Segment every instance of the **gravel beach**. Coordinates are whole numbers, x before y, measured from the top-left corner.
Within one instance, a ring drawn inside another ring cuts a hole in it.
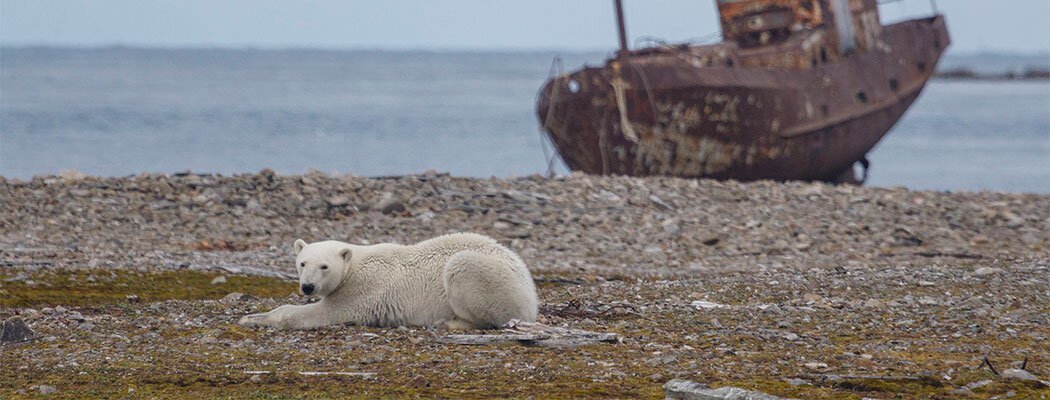
[[[327,175],[313,171],[291,176],[267,171],[234,176],[186,174],[99,178],[71,172],[24,181],[0,177],[0,321],[22,321],[32,332],[25,340],[4,340],[0,357],[0,396],[179,398],[193,392],[209,397],[262,398],[309,397],[663,397],[665,382],[679,377],[714,387],[732,386],[797,399],[1050,398],[1050,349],[1050,195],[973,192],[954,193],[802,183],[696,181],[671,178],[600,177],[577,174],[562,177],[462,178],[435,173],[379,178]],[[616,342],[559,348],[510,344],[471,346],[438,341],[447,332],[405,327],[394,329],[342,326],[303,331],[245,328],[234,324],[242,314],[310,300],[295,295],[292,241],[334,239],[357,243],[414,242],[461,230],[488,234],[521,254],[538,282],[542,324],[617,334]]]

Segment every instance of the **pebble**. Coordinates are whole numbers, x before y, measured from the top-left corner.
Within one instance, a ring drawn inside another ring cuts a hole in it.
[[[674,207],[671,206],[655,195],[650,195],[649,199],[652,203],[660,208],[661,208],[668,211],[674,210]]]
[[[977,269],[972,273],[976,276],[986,276],[995,274],[999,274],[1004,272],[1004,270],[1000,268],[988,267],[981,267]]]
[[[213,285],[225,283],[227,282],[227,278],[224,276],[217,276],[211,280],[211,284]]]
[[[1007,227],[1014,229],[1018,228],[1024,225],[1025,221],[1024,219],[1012,214],[1007,216]]]
[[[985,386],[994,382],[993,380],[982,380],[980,381],[974,382],[966,385],[965,387],[970,389],[974,389]]]
[[[981,235],[977,235],[970,239],[969,245],[974,246],[986,246],[990,244],[991,240],[987,236]]]
[[[64,316],[69,320],[77,322],[83,322],[86,320],[85,319],[81,313],[76,311],[71,311]]]
[[[3,279],[4,282],[15,282],[27,280],[30,276],[23,272],[19,272],[14,276]]]
[[[416,375],[413,379],[408,382],[408,387],[413,388],[424,388],[430,386],[429,380],[423,375]]]
[[[950,395],[951,394],[967,396],[972,396],[977,395],[971,389],[964,387],[960,388],[956,388],[949,390]]]
[[[332,196],[327,198],[326,201],[329,207],[343,207],[349,205],[350,201],[346,196]]]
[[[49,395],[58,392],[58,389],[52,386],[48,385],[40,385],[38,389],[41,395]]]

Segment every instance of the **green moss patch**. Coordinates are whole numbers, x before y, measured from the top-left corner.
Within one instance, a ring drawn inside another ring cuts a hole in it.
[[[72,271],[64,270],[60,272],[47,271],[35,273],[28,278],[12,281],[4,281],[11,275],[0,275],[0,307],[38,307],[62,305],[76,307],[107,305],[135,302],[149,302],[169,300],[196,300],[219,299],[231,292],[240,292],[259,297],[276,298],[286,296],[296,290],[295,284],[271,277],[247,276],[227,276],[225,283],[211,284],[212,280],[220,275],[186,270],[145,273],[122,270],[100,270]]]

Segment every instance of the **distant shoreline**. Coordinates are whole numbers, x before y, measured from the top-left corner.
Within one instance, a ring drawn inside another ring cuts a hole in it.
[[[276,48],[252,47],[149,47],[116,45],[79,47],[1,44],[0,50],[8,60],[22,52],[52,54],[66,52],[81,53],[85,52],[122,53],[197,53],[214,55],[219,53],[244,54],[258,53],[263,54],[332,54],[345,53],[398,55],[427,54],[464,55],[471,54],[543,55],[578,58],[582,61],[600,62],[612,53],[598,49],[423,49],[397,48],[384,49],[376,48],[318,48],[298,47]],[[935,79],[989,81],[1050,81],[1050,54],[1030,53],[975,53],[947,54],[941,61],[938,71],[933,75]],[[984,60],[997,60],[989,64]]]
[[[934,79],[967,80],[1006,81],[1043,81],[1050,80],[1050,69],[1038,68],[1029,68],[1021,72],[1008,71],[1000,73],[981,73],[965,67],[960,67],[939,71],[934,74]]]

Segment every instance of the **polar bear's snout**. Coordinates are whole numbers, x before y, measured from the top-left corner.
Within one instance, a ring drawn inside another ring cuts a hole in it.
[[[350,245],[338,242],[328,241],[327,245],[309,246],[301,239],[293,244],[296,255],[295,265],[299,280],[299,294],[308,296],[314,295],[322,298],[326,297],[338,288],[346,277],[353,252]]]

